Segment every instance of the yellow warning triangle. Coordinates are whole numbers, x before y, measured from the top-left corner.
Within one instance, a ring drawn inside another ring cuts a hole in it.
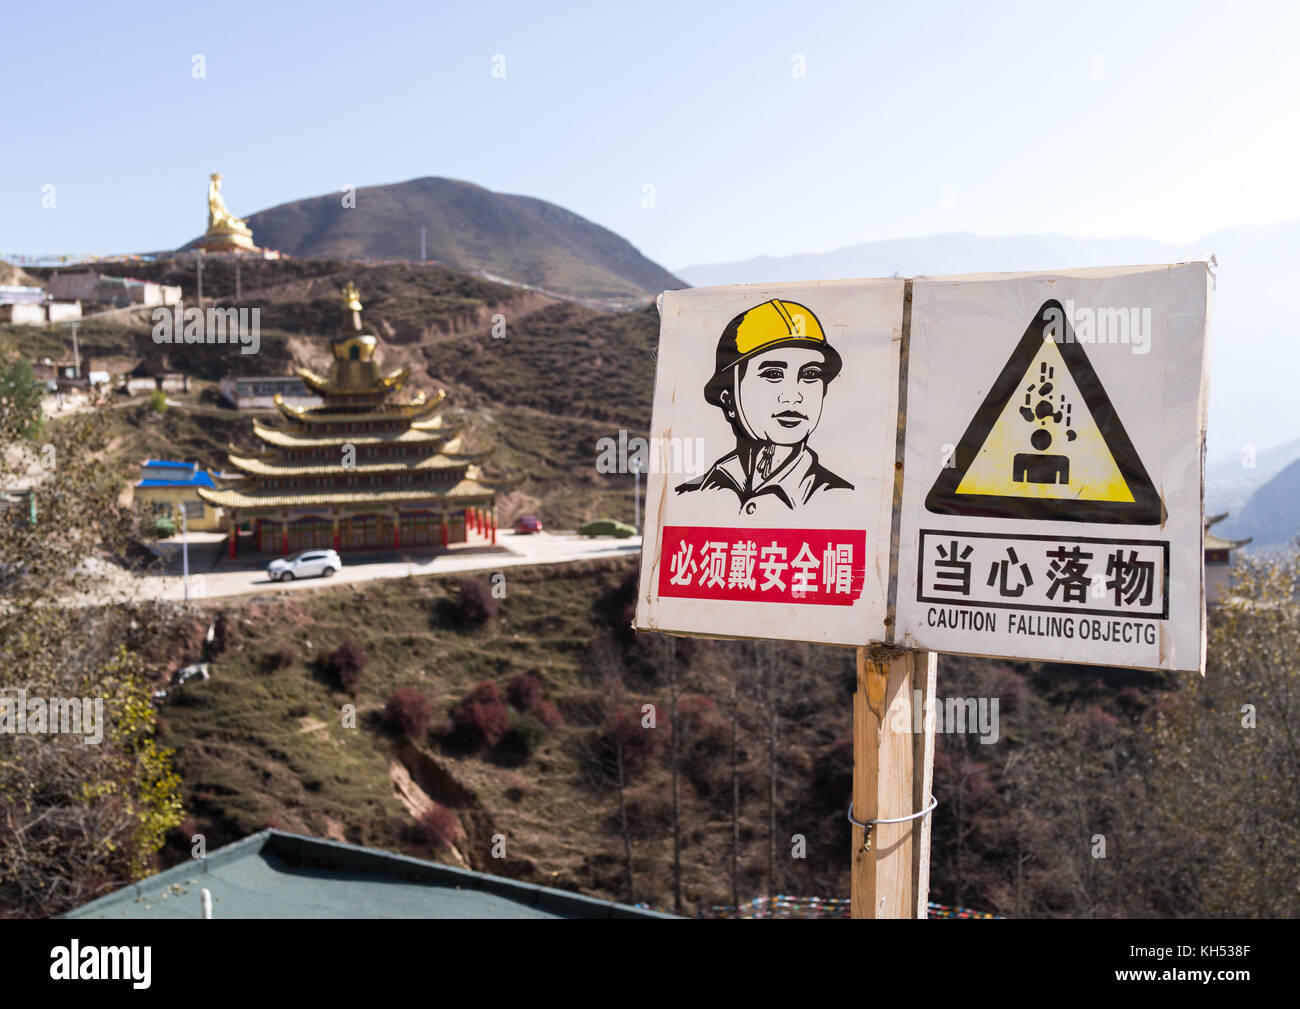
[[[1162,510],[1159,498],[1082,346],[1078,343],[1058,301],[1048,301],[1039,310],[961,439],[953,456],[954,465],[943,469],[926,499],[926,509],[937,513],[1030,519],[1143,524],[1160,523]]]

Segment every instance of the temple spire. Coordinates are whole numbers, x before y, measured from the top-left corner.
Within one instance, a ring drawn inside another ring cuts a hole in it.
[[[361,317],[362,305],[359,299],[359,292],[355,285],[349,281],[343,288],[341,293],[343,302],[340,332],[348,336],[359,334],[363,332]]]

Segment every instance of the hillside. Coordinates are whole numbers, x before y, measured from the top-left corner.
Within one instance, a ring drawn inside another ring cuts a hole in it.
[[[665,290],[686,285],[640,253],[627,240],[559,206],[531,197],[497,193],[460,180],[429,177],[399,183],[357,189],[355,208],[344,208],[339,193],[298,200],[254,213],[247,219],[258,244],[300,257],[358,260],[420,260],[420,226],[426,227],[427,258],[466,271],[482,270],[515,281],[582,298],[646,300]]]
[[[149,310],[81,322],[78,341],[84,359],[138,359],[158,368],[176,368],[212,384],[226,374],[290,374],[298,364],[324,371],[330,362],[328,341],[338,326],[340,287],[351,279],[361,291],[366,325],[380,340],[378,356],[383,368],[410,367],[406,392],[447,390],[446,411],[464,414],[472,447],[495,446],[488,472],[513,479],[512,490],[499,501],[502,521],[535,512],[552,528],[570,528],[597,516],[632,521],[633,487],[630,478],[596,473],[597,441],[627,428],[631,437],[648,432],[659,320],[652,306],[628,313],[604,312],[476,278],[445,267],[409,264],[364,265],[330,260],[252,260],[241,263],[241,299],[235,300],[234,264],[230,259],[211,259],[204,264],[204,297],[223,305],[261,309],[260,351],[254,357],[226,347],[153,343]],[[182,448],[207,467],[223,466],[227,441],[250,448],[252,415],[220,408],[213,388],[172,398],[179,404],[160,420],[141,407],[113,411],[119,439],[109,464],[134,479],[134,465],[145,455],[167,456]],[[194,263],[175,259],[101,266],[102,272],[180,285],[189,305],[198,298]],[[31,359],[56,358],[70,350],[65,329],[0,326],[0,350],[11,344]],[[505,317],[505,338],[492,337],[493,316]]]
[[[853,650],[805,645],[665,638],[626,630],[635,591],[635,562],[612,560],[557,568],[511,569],[496,613],[479,624],[458,610],[465,583],[433,576],[211,603],[148,648],[161,684],[174,668],[202,657],[204,631],[213,623],[212,680],[173,692],[161,709],[160,742],[176,748],[188,819],[171,838],[165,861],[188,859],[192,833],[203,832],[210,848],[268,826],[398,850],[590,894],[673,908],[670,731],[677,726],[681,756],[683,903],[689,914],[730,902],[733,772],[739,793],[738,891],[744,901],[769,889],[780,893],[843,897],[848,891]],[[996,746],[968,734],[939,733],[936,742],[931,898],[1017,916],[1161,916],[1286,913],[1295,895],[1224,895],[1231,873],[1259,876],[1262,854],[1236,828],[1236,810],[1198,782],[1205,767],[1242,768],[1255,742],[1228,727],[1194,691],[1218,691],[1214,704],[1234,703],[1240,689],[1217,665],[1221,634],[1211,640],[1212,675],[1202,684],[1133,670],[940,657],[940,694],[1000,701]],[[429,721],[404,733],[387,726],[382,710],[399,687],[425,699]],[[328,657],[354,634],[364,665],[355,690],[341,689]],[[623,740],[632,882],[629,886],[612,744]],[[1280,721],[1266,725],[1271,765],[1283,762]],[[1110,854],[1093,858],[1094,833],[1105,832]],[[492,836],[506,836],[507,858],[491,858]],[[657,708],[655,729],[639,726],[645,703]],[[731,754],[733,702],[739,743],[734,772]],[[344,704],[356,704],[355,728],[340,721]],[[791,855],[795,834],[807,841],[803,857]],[[776,764],[768,763],[768,737],[775,733]],[[677,718],[672,718],[672,681],[678,684]],[[769,821],[768,796],[775,777],[776,802]]]

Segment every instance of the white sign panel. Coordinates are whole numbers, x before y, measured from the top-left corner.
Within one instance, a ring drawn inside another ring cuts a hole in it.
[[[786,639],[855,646],[884,638],[889,574],[889,544],[897,428],[898,372],[904,281],[895,279],[724,287],[667,292],[661,300],[661,333],[649,457],[645,529],[636,628],[712,636]]]
[[[1202,459],[1206,344],[1211,278],[1203,262],[1173,266],[1083,270],[1055,273],[917,279],[913,282],[895,644],[943,652],[1181,670],[1203,669]]]

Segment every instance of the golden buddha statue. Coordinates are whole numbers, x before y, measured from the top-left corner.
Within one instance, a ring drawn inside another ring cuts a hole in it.
[[[220,192],[222,177],[220,173],[211,173],[208,194],[208,228],[199,246],[211,251],[254,250],[251,229],[244,220],[236,217],[229,211]]]

